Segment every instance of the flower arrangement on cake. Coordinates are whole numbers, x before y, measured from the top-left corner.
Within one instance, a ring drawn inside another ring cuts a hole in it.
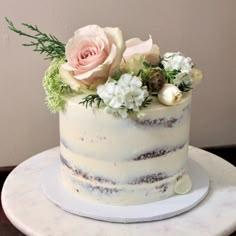
[[[51,60],[50,65],[46,72],[43,80],[43,84],[46,94],[46,100],[50,111],[55,112],[63,111],[67,100],[72,97],[81,94],[85,95],[80,103],[86,106],[95,106],[103,109],[108,113],[120,116],[125,118],[131,113],[135,113],[138,115],[141,109],[150,105],[154,100],[158,100],[162,104],[169,106],[178,104],[181,100],[182,94],[189,91],[197,86],[202,79],[202,74],[200,70],[195,68],[193,63],[190,57],[185,57],[181,52],[168,52],[161,56],[159,47],[153,43],[151,35],[145,42],[135,37],[124,42],[121,30],[117,28],[106,27],[102,28],[97,25],[89,25],[75,31],[74,36],[65,44],[61,42],[54,36],[41,32],[38,27],[28,24],[22,24],[30,33],[24,32],[16,28],[12,22],[6,18],[9,28],[20,35],[28,37],[32,40],[30,43],[22,45],[33,47],[33,50],[46,55],[46,59]]]

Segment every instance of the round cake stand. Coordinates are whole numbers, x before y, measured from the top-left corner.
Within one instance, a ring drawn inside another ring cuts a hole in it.
[[[222,159],[205,151],[190,146],[190,159],[194,160],[204,168],[210,179],[210,186],[208,195],[197,206],[182,214],[164,220],[141,223],[122,224],[100,221],[78,216],[67,212],[63,210],[47,199],[41,188],[41,175],[44,170],[54,163],[58,156],[59,148],[51,149],[34,156],[21,164],[13,170],[6,180],[2,190],[2,203],[4,211],[11,222],[21,231],[27,235],[37,236],[42,235],[63,236],[61,235],[72,236],[76,235],[91,236],[116,236],[120,235],[129,236],[157,235],[177,235],[190,236],[228,235],[236,230],[236,168]]]
[[[191,209],[201,202],[208,193],[209,185],[209,179],[205,171],[198,163],[191,159],[188,162],[188,171],[192,181],[192,188],[189,193],[182,195],[175,195],[167,199],[147,204],[127,206],[115,206],[99,204],[80,199],[79,199],[77,194],[64,188],[60,176],[60,161],[58,157],[51,165],[42,172],[42,187],[45,194],[50,200],[63,209],[69,212],[77,215],[105,221],[120,223],[130,223],[160,220],[180,214]]]

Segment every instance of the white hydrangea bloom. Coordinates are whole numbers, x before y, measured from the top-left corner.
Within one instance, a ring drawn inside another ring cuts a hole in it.
[[[102,98],[105,104],[111,106],[109,107],[117,108],[121,107],[124,101],[124,91],[119,87],[117,87],[116,82],[117,81],[112,80],[104,85],[102,85],[98,86],[97,91],[98,95]]]
[[[105,104],[106,105],[105,110],[108,113],[118,114],[124,118],[126,118],[128,114],[127,112],[128,110],[139,111],[139,107],[141,106],[148,94],[147,88],[143,86],[140,78],[136,76],[129,74],[123,74],[118,81],[112,80],[108,81],[106,84],[98,86],[97,90],[97,94],[101,97]]]
[[[168,52],[163,55],[163,58],[162,63],[165,69],[170,71],[174,70],[178,70],[183,73],[190,73],[191,69],[193,65],[192,61],[190,57],[184,57],[184,55],[182,53],[178,52],[174,53]]]
[[[116,109],[108,106],[107,105],[104,109],[105,112],[109,114],[115,114],[119,115],[123,118],[127,118],[128,115],[127,110],[126,108],[120,108]]]

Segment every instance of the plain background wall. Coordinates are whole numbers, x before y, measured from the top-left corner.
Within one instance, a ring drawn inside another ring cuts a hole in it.
[[[69,0],[65,1],[51,0],[36,1],[32,0],[0,0],[0,53],[1,57],[0,72],[0,166],[15,165],[35,154],[59,144],[58,115],[50,114],[45,104],[45,95],[41,84],[44,72],[49,63],[29,48],[22,47],[21,44],[30,41],[26,38],[20,37],[7,29],[7,25],[4,19],[5,15],[9,18],[18,26],[22,22],[36,24],[44,31],[55,35],[65,43],[77,28],[90,24],[97,24],[103,27],[108,26],[117,26],[121,28],[126,39],[133,37],[139,37],[144,40],[151,34],[155,42],[160,46],[162,53],[169,51],[181,51],[192,58],[196,65],[204,71],[204,81],[194,92],[192,111],[192,119],[190,144],[200,147],[236,144],[236,92],[236,16],[235,12],[236,6],[236,0],[207,0],[203,1],[185,0],[160,1],[156,0]]]

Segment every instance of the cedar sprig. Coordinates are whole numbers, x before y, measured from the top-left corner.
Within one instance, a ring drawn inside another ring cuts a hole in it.
[[[61,58],[65,57],[65,44],[59,41],[55,36],[41,32],[37,26],[36,25],[34,26],[26,23],[22,23],[22,25],[31,31],[32,31],[32,34],[29,34],[20,30],[15,27],[12,21],[11,21],[7,18],[5,18],[8,24],[8,28],[21,36],[25,36],[34,40],[29,43],[23,44],[23,46],[27,46],[35,48],[32,50],[38,52],[41,54],[46,54],[46,58],[45,59],[53,60],[55,58]]]
[[[101,104],[101,102],[103,102],[102,98],[100,97],[98,96],[100,95],[95,94],[91,94],[83,98],[81,102],[78,103],[81,104],[85,106],[87,108],[88,106],[92,107],[95,102],[97,104],[95,105],[99,108]]]
[[[141,106],[141,108],[145,108],[151,104],[152,102],[152,98],[148,97],[146,97]]]

